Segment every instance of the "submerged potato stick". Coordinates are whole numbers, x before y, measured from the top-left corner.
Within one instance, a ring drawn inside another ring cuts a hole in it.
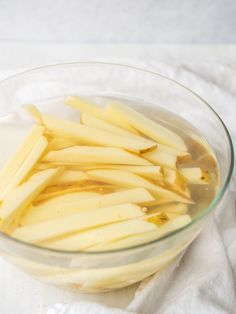
[[[112,134],[107,131],[91,127],[67,120],[62,119],[46,114],[42,114],[41,117],[43,123],[47,129],[53,133],[69,139],[76,142],[85,144],[86,143],[105,146],[116,147],[120,147],[138,153],[148,151],[153,149],[157,146],[156,143],[151,140],[145,138],[139,137],[141,138],[128,137],[118,134]]]
[[[187,151],[187,147],[183,139],[178,135],[174,132],[158,123],[145,116],[131,108],[121,103],[117,102],[113,102],[107,106],[106,111],[115,116],[118,117],[136,129],[150,138],[162,144],[179,149],[180,150]]]
[[[119,185],[126,187],[143,187],[147,189],[151,192],[158,197],[168,199],[173,201],[177,201],[185,203],[193,203],[191,199],[182,196],[175,192],[171,191],[166,188],[159,186],[140,176],[136,174],[127,171],[117,170],[103,169],[105,170],[93,170],[87,171],[87,174],[93,178],[102,180],[107,183]]]
[[[100,208],[84,211],[71,215],[31,225],[18,228],[12,233],[12,236],[21,240],[26,241],[32,243],[38,243],[49,239],[68,234],[73,232],[77,232],[91,228],[111,223],[138,217],[145,215],[145,214],[139,205],[129,204],[116,205],[116,206]]]
[[[128,124],[124,121],[120,119],[113,116],[111,117],[103,109],[99,107],[95,104],[81,97],[75,96],[71,96],[67,98],[66,97],[65,103],[70,106],[78,110],[82,113],[87,113],[92,115],[98,118],[119,126],[124,129],[127,130],[131,131],[133,133],[137,133],[134,128],[133,128]]]
[[[139,156],[131,153],[121,148],[111,147],[84,146],[73,146],[68,148],[67,148],[56,151],[52,151],[47,154],[42,160],[44,162],[48,162],[64,164],[78,164],[89,163],[114,164],[137,165],[150,165],[152,163]]]
[[[8,185],[15,175],[15,174],[22,165],[27,157],[30,153],[37,142],[41,137],[45,129],[44,127],[40,126],[34,126],[30,131],[23,142],[16,151],[3,168],[0,173],[0,199],[2,199],[2,197]]]
[[[123,191],[119,191],[106,194],[102,195],[95,195],[91,197],[86,198],[80,198],[79,196],[77,200],[75,194],[71,194],[64,198],[60,197],[60,198],[55,197],[54,199],[45,202],[41,205],[33,206],[28,210],[26,218],[28,224],[38,223],[47,220],[53,219],[64,216],[75,214],[79,212],[110,206],[114,206],[120,204],[126,203],[147,204],[155,199],[148,191],[143,188],[136,188],[134,189],[130,189]]]
[[[34,199],[49,183],[52,180],[58,175],[59,175],[62,170],[60,169],[49,169],[37,173],[30,177],[29,180],[12,190],[3,201],[1,205],[0,212],[0,216],[1,220],[0,227],[1,231],[7,232],[9,227],[13,221],[17,223],[19,219],[22,215],[24,211],[30,204]]]

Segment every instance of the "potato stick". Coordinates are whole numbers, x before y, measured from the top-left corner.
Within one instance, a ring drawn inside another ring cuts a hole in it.
[[[137,130],[159,143],[172,147],[176,148],[182,151],[187,151],[186,145],[183,139],[178,135],[174,132],[158,123],[145,116],[134,110],[125,105],[118,102],[114,102],[107,106],[106,111],[107,112],[116,117],[118,117],[128,124],[135,128]]]
[[[133,154],[126,151],[121,148],[111,147],[84,146],[73,146],[73,147],[62,149],[63,150],[49,152],[42,160],[42,162],[47,162],[58,163],[68,165],[75,163],[75,164],[92,163],[98,163],[105,164],[110,163],[114,164],[139,165],[150,165],[151,163],[143,158],[139,156]]]
[[[7,194],[7,193],[16,187],[27,177],[34,166],[42,155],[46,148],[48,144],[48,143],[45,137],[41,136],[37,141],[30,152],[21,165],[17,170],[15,174],[4,190],[2,192],[0,196],[2,200]]]
[[[180,158],[184,159],[183,158],[187,159],[191,159],[191,154],[187,151],[182,151],[175,148],[171,147],[161,144],[158,143],[158,151],[160,152],[167,153],[171,155],[173,155],[177,157],[177,159],[179,158],[182,159]]]
[[[178,192],[182,195],[188,198],[190,197],[190,192],[187,186],[185,178],[177,171],[172,169],[167,168],[163,168],[164,178],[164,180],[166,184],[169,188]]]
[[[56,185],[61,185],[71,183],[75,183],[80,181],[87,180],[88,178],[88,177],[84,171],[76,170],[65,170],[60,176],[56,178],[54,182],[51,184]]]
[[[86,113],[82,113],[81,116],[81,122],[86,125],[106,130],[113,133],[121,134],[121,135],[137,137],[137,135],[118,127],[111,124],[103,120],[101,120],[97,118],[92,115]],[[177,159],[186,159],[186,160],[191,158],[191,154],[190,153],[186,151],[182,151],[172,147],[167,146],[162,144],[156,143],[158,152],[167,153],[171,155],[173,155],[177,157]]]
[[[59,167],[55,164],[51,163],[43,163],[39,162],[35,165],[33,170],[36,172],[39,172],[37,171],[48,169],[55,168]]]
[[[17,223],[20,217],[24,211],[39,193],[49,184],[50,180],[54,179],[60,173],[61,169],[50,169],[48,170],[42,171],[30,177],[29,180],[17,187],[9,193],[3,201],[1,207],[0,213],[1,223],[0,227],[1,231],[6,231],[12,222]]]
[[[39,124],[43,124],[41,113],[36,106],[35,106],[31,104],[27,104],[23,106],[23,107],[32,118]]]
[[[129,171],[146,177],[158,180],[159,179],[163,179],[163,177],[162,168],[159,166],[143,166],[123,165],[115,165],[107,164],[103,165],[99,164],[89,164],[87,165],[82,165],[78,166],[78,169],[83,170],[104,169],[113,169]]]
[[[116,240],[137,234],[150,231],[156,230],[157,226],[153,223],[148,222],[144,217],[140,218],[135,218],[131,220],[127,220],[99,227],[65,237],[61,239],[52,240],[41,244],[43,246],[61,250],[65,250],[69,251],[85,249],[92,246],[110,242]]]
[[[81,122],[82,123],[88,126],[100,129],[105,130],[109,132],[122,135],[127,137],[131,137],[138,138],[138,139],[143,136],[135,134],[134,133],[117,126],[110,123],[104,120],[99,119],[92,115],[87,113],[82,113],[80,118]]]
[[[156,143],[148,139],[140,137],[139,139],[131,137],[130,138],[117,134],[112,134],[106,131],[79,124],[71,121],[57,118],[49,115],[43,114],[42,119],[45,126],[47,128],[52,132],[64,137],[68,138],[73,141],[77,141],[84,144],[95,144],[105,146],[125,148],[126,149],[137,153],[142,152],[148,151],[156,147]]]
[[[63,203],[67,202],[67,201],[72,199],[77,200],[91,198],[99,195],[99,193],[93,192],[74,192],[70,193],[64,194],[57,196],[56,196],[46,201],[45,203],[51,202],[51,204],[60,202]],[[25,213],[21,219],[20,222],[20,226],[23,226],[31,224],[31,214],[30,216],[31,211],[30,210],[35,207],[31,206]],[[32,203],[35,204],[35,203],[36,202]],[[40,206],[42,204],[41,202]],[[37,202],[36,205],[37,207]]]
[[[102,185],[89,185],[84,187],[76,186],[64,187],[64,186],[60,189],[52,191],[47,191],[40,194],[35,200],[35,202],[40,202],[45,201],[51,198],[58,197],[56,196],[64,195],[69,193],[80,192],[93,192],[99,194],[103,194],[110,193],[115,191],[122,190],[119,188],[108,184],[104,185],[106,184]]]
[[[67,139],[66,139],[59,137],[55,137],[50,141],[49,146],[49,148],[51,151],[56,150],[58,150],[70,147],[78,144],[76,144],[76,143]]]
[[[179,169],[179,171],[187,181],[189,185],[190,184],[200,184],[205,185],[209,184],[210,180],[210,176],[208,172],[201,170],[203,169],[196,167],[192,167],[194,168],[183,168]]]
[[[148,211],[149,215],[150,214],[157,212],[170,213],[174,213],[179,215],[186,214],[188,211],[188,206],[186,204],[180,203],[175,203],[173,204],[168,204],[157,206],[157,207],[153,209]]]
[[[177,157],[168,153],[162,152],[161,151],[159,152],[157,148],[156,150],[150,151],[143,154],[141,155],[145,158],[155,164],[158,165],[171,168],[173,169],[177,169],[176,168]]]
[[[154,198],[149,192],[142,188],[137,188],[128,190],[115,192],[103,195],[99,195],[89,198],[83,199],[78,198],[77,201],[72,194],[66,198],[66,202],[63,202],[61,199],[55,198],[46,202],[41,205],[33,206],[28,210],[27,215],[27,223],[29,224],[38,223],[47,220],[53,219],[64,216],[75,214],[82,211],[95,209],[103,207],[119,205],[125,203],[135,203],[139,204],[151,202]]]
[[[69,96],[65,101],[66,104],[78,110],[82,113],[87,113],[92,115],[100,119],[102,119],[112,123],[132,132],[137,134],[137,131],[128,124],[125,122],[121,120],[114,117],[110,118],[108,114],[104,112],[106,111],[100,108],[96,105],[80,97],[76,96]]]
[[[182,228],[191,222],[191,219],[189,215],[182,215],[175,218],[169,220],[168,222],[152,231],[142,233],[121,239],[116,241],[112,241],[107,243],[104,243],[88,248],[87,251],[113,250],[118,249],[130,247],[153,241],[166,235],[178,229]]]
[[[151,192],[156,193],[154,194],[162,198],[169,199],[173,201],[177,201],[185,203],[192,203],[192,201],[174,192],[167,189],[154,184],[146,179],[135,174],[130,172],[119,170],[110,170],[107,169],[103,170],[91,170],[86,173],[93,178],[98,179],[111,184],[114,184],[126,187],[142,187],[146,188]]]
[[[45,129],[44,127],[38,126],[34,126],[26,137],[24,141],[16,151],[3,168],[0,173],[0,195],[2,195],[2,193],[6,188],[7,186],[14,176],[16,172],[21,166],[39,138],[41,137]]]
[[[107,224],[142,216],[146,214],[142,210],[138,205],[130,204],[122,204],[114,206],[101,208],[85,211],[79,212],[79,213],[35,224],[15,229],[12,236],[18,239],[32,243],[38,243],[53,238],[72,233]]]

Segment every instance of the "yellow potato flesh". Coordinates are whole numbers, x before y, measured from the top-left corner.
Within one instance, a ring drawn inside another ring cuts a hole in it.
[[[44,127],[38,126],[34,126],[29,133],[22,144],[20,146],[15,153],[9,160],[1,171],[0,174],[0,198],[1,200],[8,185],[15,175],[15,174],[22,165],[29,154],[33,148],[38,139],[41,138],[42,135],[44,131]]]
[[[177,158],[175,155],[160,151],[157,148],[156,150],[150,151],[143,154],[144,159],[145,158],[154,164],[162,166],[171,168],[172,169],[176,169],[176,166]]]
[[[73,232],[77,232],[91,228],[111,223],[142,216],[145,215],[141,208],[137,205],[131,204],[121,204],[116,206],[100,208],[84,211],[79,212],[79,213],[47,221],[15,229],[12,236],[21,240],[33,243],[38,243],[49,239],[68,234]]]
[[[53,179],[60,173],[61,169],[48,169],[50,170],[45,170],[34,175],[30,177],[28,181],[17,187],[9,193],[2,203],[1,205],[0,214],[1,221],[0,228],[3,231],[7,231],[7,229],[13,220],[18,220],[25,210],[30,204],[33,200],[49,183]]]
[[[102,195],[96,195],[92,197],[86,198],[76,198],[75,194],[69,194],[64,198],[60,197],[59,199],[55,197],[53,199],[43,203],[43,205],[33,206],[28,210],[27,215],[27,224],[39,223],[43,221],[57,218],[63,216],[71,215],[79,212],[84,211],[110,206],[117,205],[125,203],[136,203],[138,204],[147,203],[155,199],[149,192],[142,188],[135,188],[137,189],[132,189],[110,193]]]
[[[156,240],[168,234],[169,233],[184,227],[185,226],[191,222],[191,219],[189,215],[181,215],[170,220],[163,225],[159,226],[161,227],[156,226],[155,230],[147,232],[141,233],[135,235],[129,236],[119,240],[106,243],[102,243],[91,247],[92,248],[87,248],[87,251],[113,250],[118,249],[135,246],[138,245]]]
[[[185,203],[193,203],[190,199],[184,197],[174,192],[167,189],[154,184],[146,179],[139,176],[135,174],[126,171],[118,170],[110,170],[104,169],[106,170],[95,170],[87,171],[87,174],[93,178],[101,180],[108,183],[113,184],[120,185],[126,187],[143,187],[154,193],[161,198],[165,198],[169,199],[173,201],[177,201]]]
[[[132,127],[121,119],[114,117],[116,116],[111,116],[106,112],[93,103],[82,98],[77,96],[69,96],[65,101],[66,104],[78,110],[82,113],[87,113],[92,115],[100,119],[105,120],[122,128],[130,131],[134,133],[138,133]]]
[[[191,168],[181,168],[179,171],[186,180],[187,180],[188,184],[200,184],[205,185],[209,184],[210,179],[210,175],[205,171],[204,172],[201,168],[195,167]]]
[[[150,138],[162,144],[172,147],[176,148],[183,151],[187,151],[186,145],[181,137],[172,131],[165,127],[134,110],[123,104],[114,102],[107,106],[106,111],[115,116],[118,117],[136,129]]]
[[[58,163],[67,165],[76,164],[81,164],[85,163],[86,164],[90,163],[113,164],[138,165],[150,165],[150,162],[141,157],[128,152],[121,148],[109,147],[84,146],[83,146],[75,146],[56,151],[52,151],[47,154],[42,160],[44,162]]]

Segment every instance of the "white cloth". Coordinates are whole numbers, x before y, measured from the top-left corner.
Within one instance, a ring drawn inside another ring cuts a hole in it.
[[[205,314],[231,314],[236,313],[236,227],[235,194],[235,174],[227,193],[227,207],[219,207],[214,213],[209,223],[180,260],[160,275],[151,277],[141,282],[133,299],[126,309],[111,308],[94,302],[82,301],[72,304],[56,304],[49,309],[47,314],[128,314],[132,313],[155,314],[188,314],[192,313]],[[159,72],[167,75],[181,82],[197,92],[211,104],[223,119],[235,140],[236,133],[236,66],[226,64],[208,63],[199,65],[177,63],[174,65],[145,63],[145,67],[154,67]]]

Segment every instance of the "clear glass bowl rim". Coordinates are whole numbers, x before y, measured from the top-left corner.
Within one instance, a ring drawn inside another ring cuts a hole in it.
[[[93,60],[88,61],[81,61],[60,63],[37,67],[21,72],[15,74],[0,81],[0,85],[5,82],[15,78],[29,74],[33,72],[41,71],[52,68],[81,65],[100,65],[120,67],[147,73],[169,81],[179,86],[190,93],[191,93],[203,103],[213,114],[220,123],[227,136],[230,153],[230,163],[228,172],[225,180],[215,197],[208,206],[201,211],[189,224],[160,238],[137,245],[114,250],[94,251],[89,251],[87,252],[78,250],[74,251],[66,251],[47,248],[42,247],[16,239],[0,231],[0,237],[13,242],[18,246],[23,246],[39,253],[39,252],[52,254],[59,257],[64,256],[72,257],[76,255],[90,256],[94,255],[96,256],[104,254],[124,252],[144,247],[150,245],[158,243],[166,239],[171,238],[188,229],[200,221],[212,211],[222,198],[226,191],[231,179],[234,167],[234,152],[232,140],[228,130],[223,121],[214,109],[200,96],[191,89],[176,81],[163,75],[151,70],[134,66],[132,65]]]

